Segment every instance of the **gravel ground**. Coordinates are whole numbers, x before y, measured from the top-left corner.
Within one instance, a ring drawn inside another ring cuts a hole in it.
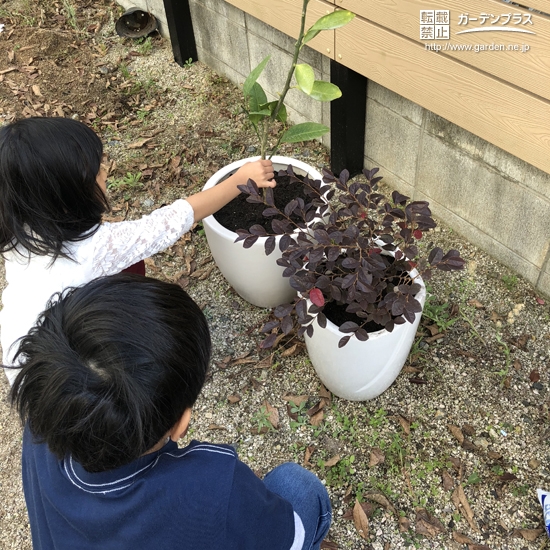
[[[426,549],[548,549],[535,489],[550,488],[549,438],[550,310],[547,298],[537,295],[531,286],[446,227],[443,219],[431,238],[438,246],[457,248],[469,263],[466,271],[437,277],[431,282],[431,296],[407,365],[392,387],[371,402],[353,403],[326,395],[300,342],[290,342],[270,355],[258,351],[259,328],[270,312],[248,305],[229,287],[213,263],[199,225],[172,248],[148,261],[148,274],[180,283],[203,308],[212,329],[214,348],[211,375],[195,408],[190,438],[237,443],[241,458],[260,475],[288,459],[306,465],[327,484],[335,512],[326,548],[387,550],[411,547]],[[133,219],[175,198],[196,191],[216,169],[237,158],[255,153],[254,144],[239,114],[239,90],[200,63],[183,69],[172,63],[169,45],[156,37],[148,47],[122,42],[113,34],[114,7],[110,2],[84,2],[79,29],[100,21],[100,29],[79,34],[79,48],[69,47],[74,38],[69,27],[24,27],[16,16],[15,32],[6,49],[35,44],[37,35],[46,42],[43,51],[31,61],[40,69],[34,81],[43,97],[27,103],[29,70],[17,70],[0,77],[0,121],[23,115],[30,104],[38,114],[59,105],[64,114],[92,123],[103,138],[111,163],[111,219]],[[20,480],[21,429],[7,402],[8,385],[2,378],[0,410],[0,548],[26,550],[32,546]],[[327,163],[327,152],[315,142],[283,150],[319,168]],[[361,539],[350,516],[356,498],[361,501],[369,523],[367,539]],[[15,61],[0,60],[0,70],[25,63],[15,56]],[[75,80],[75,67],[83,67]]]

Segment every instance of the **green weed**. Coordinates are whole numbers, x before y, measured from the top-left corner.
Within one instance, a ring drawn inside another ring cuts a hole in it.
[[[117,190],[125,188],[135,188],[142,187],[143,185],[140,180],[141,180],[141,172],[134,173],[128,172],[123,178],[115,179],[108,184],[108,189]]]
[[[516,289],[518,282],[518,277],[515,275],[504,275],[500,278],[504,284],[509,291],[512,291]]]
[[[274,431],[273,425],[271,423],[269,419],[269,414],[267,410],[266,406],[262,406],[260,409],[251,419],[254,426],[257,430],[259,434],[264,431]]]
[[[458,319],[458,317],[451,317],[449,310],[449,304],[445,303],[441,304],[439,300],[434,295],[430,293],[430,289],[428,286],[428,292],[423,311],[423,316],[433,321],[442,332],[445,331],[453,325]]]
[[[138,53],[144,56],[148,55],[151,53],[152,49],[153,46],[151,37],[146,37],[148,38],[141,39],[138,41],[138,45],[137,49]]]

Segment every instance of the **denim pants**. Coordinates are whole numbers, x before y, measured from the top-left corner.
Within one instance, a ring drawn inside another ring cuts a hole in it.
[[[295,463],[284,463],[271,471],[264,478],[264,482],[268,489],[290,502],[295,512],[299,515],[304,527],[305,535],[303,550],[318,550],[330,527],[332,514],[330,500],[326,489],[316,475]]]

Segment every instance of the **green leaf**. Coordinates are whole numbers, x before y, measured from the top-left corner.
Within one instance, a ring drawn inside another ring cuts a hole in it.
[[[280,108],[278,114],[276,118],[282,122],[285,123],[287,119],[287,111],[285,106],[283,102]],[[277,100],[264,104],[260,106],[261,110],[268,108],[270,116],[274,111],[278,102]]]
[[[252,112],[257,112],[262,110],[262,106],[267,103],[267,97],[263,89],[259,83],[255,82],[252,87],[249,96],[249,110]]]
[[[295,68],[295,74],[296,80],[300,89],[305,93],[309,95],[311,93],[315,80],[313,68],[309,65],[304,63],[305,64],[297,64]]]
[[[328,82],[322,81],[314,81],[313,87],[311,91],[308,95],[314,99],[318,101],[331,101],[338,98],[342,96],[342,93],[338,86]]]
[[[249,113],[249,115],[254,115],[269,116],[271,115],[271,111],[268,109],[263,109],[259,111],[254,111]]]
[[[337,10],[320,18],[320,19],[316,21],[308,31],[308,33],[311,31],[315,31],[330,30],[342,27],[351,21],[355,16],[355,14],[347,10]]]
[[[320,137],[327,133],[330,129],[326,126],[318,123],[310,122],[294,125],[282,135],[281,142],[284,143],[293,143],[312,140]]]
[[[317,36],[321,31],[319,30],[312,30],[310,29],[304,36],[302,40],[302,44],[305,44]]]
[[[251,93],[256,82],[258,78],[264,69],[269,60],[271,56],[268,55],[252,70],[246,79],[243,88],[243,93],[245,97],[248,97]]]

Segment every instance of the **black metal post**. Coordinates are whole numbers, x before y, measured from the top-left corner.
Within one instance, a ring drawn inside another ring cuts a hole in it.
[[[360,173],[364,165],[367,88],[368,82],[367,78],[335,61],[331,60],[330,66],[332,83],[338,85],[342,92],[342,97],[331,102],[331,167],[334,174],[338,174],[346,167],[352,176]]]
[[[182,67],[187,60],[197,61],[198,57],[193,28],[190,9],[188,0],[164,0],[164,4],[168,25],[174,58],[174,60]]]

